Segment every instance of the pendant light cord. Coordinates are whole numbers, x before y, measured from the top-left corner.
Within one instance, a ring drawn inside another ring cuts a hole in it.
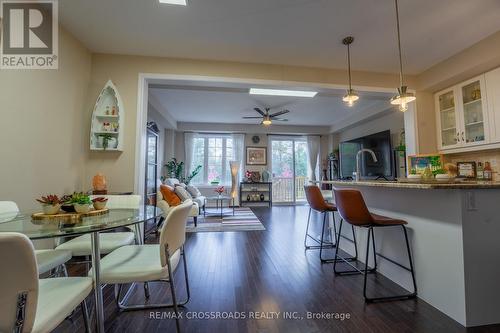
[[[403,73],[402,54],[401,46],[400,31],[399,11],[398,4],[398,0],[395,0],[396,15],[397,31],[398,47],[399,53],[400,73],[400,86],[403,86]]]
[[[348,63],[348,71],[349,89],[349,94],[352,90],[351,81],[351,71],[350,54],[350,44],[347,44]]]

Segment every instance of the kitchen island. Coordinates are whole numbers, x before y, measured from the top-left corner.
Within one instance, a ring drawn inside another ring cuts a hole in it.
[[[500,182],[420,183],[377,181],[323,181],[339,188],[355,188],[361,191],[370,210],[374,213],[402,219],[408,221],[408,229],[415,269],[419,297],[465,326],[474,326],[500,323]],[[403,268],[390,261],[394,261],[407,268],[408,264],[403,236],[398,228],[379,228],[375,232],[379,265],[378,271],[411,292],[411,275]],[[357,228],[358,253],[365,253],[367,232],[361,228]],[[351,254],[355,254],[353,244],[343,239],[340,244],[342,249]],[[346,238],[352,238],[349,228],[344,228]],[[341,218],[337,216],[337,223]]]

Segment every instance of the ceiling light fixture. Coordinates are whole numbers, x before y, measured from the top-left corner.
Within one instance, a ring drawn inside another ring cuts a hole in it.
[[[400,74],[400,86],[398,89],[398,94],[390,99],[390,103],[393,105],[399,105],[399,110],[403,112],[407,111],[408,107],[408,103],[416,100],[416,97],[411,93],[407,92],[407,86],[404,85],[403,80],[403,73],[402,56],[401,45],[400,32],[399,11],[398,4],[398,0],[395,0],[396,18],[397,28],[398,48],[399,52]]]
[[[353,36],[348,36],[342,40],[342,43],[347,46],[348,69],[348,71],[349,87],[347,91],[347,92],[343,97],[343,101],[346,102],[349,107],[352,107],[355,101],[359,100],[359,95],[352,89],[351,80],[351,73],[350,52],[350,45],[354,40]]]
[[[261,123],[261,124],[265,126],[270,126],[272,123],[272,121],[270,117],[269,116],[265,116]]]
[[[187,6],[187,0],[159,0],[159,2],[163,4],[167,4],[178,5]]]
[[[250,94],[255,95],[259,95],[280,96],[303,97],[306,97],[311,98],[317,95],[317,92],[311,91],[304,91],[290,90],[268,89],[255,88],[251,88],[249,91]]]

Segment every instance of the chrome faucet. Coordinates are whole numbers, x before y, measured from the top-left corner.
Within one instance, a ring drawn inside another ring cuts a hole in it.
[[[371,154],[372,157],[374,162],[376,162],[378,161],[376,156],[373,150],[364,148],[360,150],[359,150],[356,155],[356,166],[355,181],[359,181],[360,179],[360,157],[363,152],[367,152]]]

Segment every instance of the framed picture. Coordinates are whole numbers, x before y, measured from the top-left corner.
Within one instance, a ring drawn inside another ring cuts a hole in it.
[[[249,165],[267,165],[267,149],[264,147],[246,147],[246,164]]]
[[[462,178],[476,178],[476,163],[474,162],[457,162],[457,177]]]
[[[407,165],[409,174],[423,174],[424,170],[430,165],[432,171],[439,169],[444,169],[443,156],[439,154],[425,154],[423,155],[411,155],[407,157],[408,161]]]

